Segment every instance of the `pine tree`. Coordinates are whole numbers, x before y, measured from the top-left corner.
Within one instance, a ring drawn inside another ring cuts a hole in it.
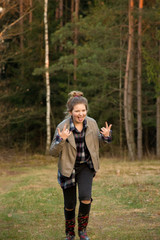
[[[138,65],[137,74],[137,156],[139,160],[141,160],[143,155],[142,144],[142,14],[143,4],[143,0],[139,0],[139,12],[138,29],[138,60],[137,67]]]

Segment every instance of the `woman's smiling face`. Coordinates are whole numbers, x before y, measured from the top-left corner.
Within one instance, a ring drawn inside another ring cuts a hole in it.
[[[76,104],[73,108],[73,109],[70,113],[73,118],[73,122],[76,124],[83,123],[84,120],[87,114],[86,106],[83,104]]]

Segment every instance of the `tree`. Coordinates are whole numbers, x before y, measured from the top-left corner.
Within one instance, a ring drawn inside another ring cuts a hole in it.
[[[76,25],[75,23],[74,36],[74,46],[75,44],[74,51],[74,74],[73,78],[74,80],[74,84],[76,87],[77,75],[77,68],[78,64],[77,53],[78,37],[78,29],[77,24]],[[79,1],[81,0],[76,0],[75,3],[75,14],[74,18],[76,24],[77,22],[78,21],[79,9]]]
[[[142,35],[142,14],[143,4],[143,0],[139,0],[139,12],[138,29],[138,61],[137,78],[137,156],[140,161],[142,158],[143,153],[142,146]]]
[[[119,58],[120,54],[119,41],[120,43],[119,26],[117,23],[119,20],[119,9],[109,9],[107,5],[97,4],[85,18],[81,17],[77,23],[73,23],[69,23],[55,32],[52,37],[54,46],[58,44],[63,46],[63,52],[50,68],[50,69],[56,76],[66,72],[70,75],[72,80],[68,83],[67,89],[71,90],[75,87],[73,78],[72,78],[74,71],[74,48],[76,47],[78,64],[77,67],[77,87],[85,93],[89,100],[90,104],[90,108],[89,115],[97,119],[99,125],[102,126],[106,120],[114,124],[115,128],[114,130],[115,135],[114,139],[118,144],[119,138],[119,110],[118,112],[119,104]],[[78,32],[78,40],[77,47],[73,43],[72,38],[75,27],[75,24],[77,24]],[[124,54],[120,60],[124,61]],[[122,20],[126,14],[124,11]],[[125,50],[121,49],[122,53]],[[123,75],[123,68],[122,73]]]
[[[159,18],[160,2],[158,1],[151,1],[153,2],[148,2],[145,4],[151,5],[152,9],[149,13],[150,18],[147,18],[147,28],[145,29],[145,36],[147,33],[148,38],[146,40],[146,35],[145,38],[146,41],[144,46],[143,47],[143,52],[144,64],[148,82],[149,84],[149,90],[151,89],[153,90],[149,93],[152,99],[153,105],[148,100],[147,105],[147,112],[151,111],[151,106],[152,106],[153,118],[152,122],[150,115],[149,118],[149,123],[152,127],[152,132],[151,130],[148,134],[148,139],[153,138],[152,142],[153,142],[155,147],[154,152],[156,153],[158,160],[160,157],[160,99],[160,77],[159,79],[160,73],[160,51],[159,47],[160,37],[159,22]],[[148,130],[149,132],[149,128],[148,126]],[[155,117],[156,114],[156,119]]]
[[[42,77],[37,77],[31,75],[35,67],[44,64],[43,33],[43,5],[39,0],[35,0],[32,7],[27,5],[28,1],[23,1],[24,5],[24,10],[22,18],[19,15],[19,0],[13,1],[4,1],[5,6],[5,10],[2,15],[0,14],[1,21],[0,32],[0,36],[2,40],[0,43],[0,48],[3,41],[3,50],[0,55],[0,62],[2,71],[1,73],[0,90],[2,94],[0,100],[1,104],[0,113],[0,129],[1,133],[0,140],[0,146],[17,147],[23,149],[37,149],[39,146],[41,150],[45,148],[44,137],[46,128],[44,124],[45,120],[45,92]],[[24,38],[24,57],[22,63],[22,52],[20,46],[20,21],[23,17],[23,22],[25,31],[23,32]],[[23,63],[25,65],[24,72],[24,78],[22,78],[20,72]],[[34,16],[32,23],[29,23],[28,18],[32,11]]]
[[[156,114],[156,124],[157,128],[156,135],[156,154],[158,159],[160,159],[160,72],[158,74],[158,85],[159,87],[158,87],[156,107],[157,107]],[[159,52],[159,67],[160,65],[160,39],[158,40]]]
[[[33,16],[32,11],[30,11],[29,16],[29,23],[31,24],[33,20]],[[33,4],[32,0],[29,0],[29,6],[31,10],[33,6]]]
[[[134,2],[133,0],[129,0],[129,26],[128,46],[127,58],[125,75],[124,84],[124,117],[125,123],[126,137],[129,153],[130,159],[133,160],[135,159],[135,146],[134,137],[133,108],[133,79],[134,73],[133,75],[134,65],[134,21],[133,14]]]
[[[49,70],[49,49],[48,32],[48,19],[47,15],[48,11],[48,0],[45,0],[44,3],[44,20],[45,34],[44,39],[45,37],[45,65],[46,73],[45,71],[46,85],[46,128],[47,132],[46,143],[46,153],[50,152],[49,151],[51,140],[51,129],[50,116],[51,112],[50,99],[50,87]]]
[[[59,7],[60,21],[60,25],[62,28],[63,24],[63,0],[60,0],[59,3]]]
[[[159,118],[159,84],[158,78],[159,74],[158,43],[159,39],[156,34],[159,22],[158,7],[158,1],[153,0],[144,2],[143,12],[132,6],[129,21],[130,26],[128,35],[128,0],[106,1],[97,0],[93,1],[58,0],[48,2],[48,41],[53,38],[53,47],[49,48],[49,58],[48,66],[44,64],[45,55],[44,20],[44,2],[39,0],[15,0],[5,0],[0,5],[6,10],[0,13],[1,24],[0,29],[0,49],[1,77],[0,84],[1,88],[0,109],[0,144],[4,146],[17,146],[22,148],[23,144],[34,151],[45,149],[47,139],[46,138],[47,110],[47,83],[45,82],[48,69],[50,70],[49,79],[51,90],[50,100],[52,105],[51,115],[53,120],[52,128],[53,133],[57,124],[64,116],[65,103],[67,99],[67,93],[76,88],[83,91],[90,103],[89,115],[97,120],[100,128],[106,120],[114,125],[113,134],[113,145],[107,145],[107,149],[113,150],[113,154],[119,151],[119,145],[124,151],[128,142],[123,128],[128,124],[129,143],[129,154],[134,151],[135,141],[139,149],[139,134],[140,126],[138,128],[140,112],[138,105],[140,98],[140,91],[142,96],[142,114],[143,138],[142,145],[145,153],[154,152],[157,145],[157,157],[159,146],[158,134]],[[122,116],[123,87],[125,97],[124,110],[127,115],[125,120]],[[136,31],[140,25],[143,16],[143,31]],[[32,75],[34,68],[39,69],[39,76]],[[20,17],[19,5],[20,1],[24,7]],[[134,123],[138,127],[137,134],[134,130]],[[23,48],[19,46],[23,36]],[[123,76],[128,80],[123,83]],[[141,56],[141,44],[143,53],[147,52]],[[157,110],[157,125],[155,116]],[[23,69],[24,77],[20,74]],[[135,83],[138,78],[137,89]],[[142,85],[142,92],[138,85]],[[23,22],[21,30],[19,25]],[[156,142],[156,130],[157,132],[157,143]],[[125,155],[125,151],[120,152]],[[129,4],[134,3],[130,0]],[[76,21],[76,12],[78,17]]]
[[[24,76],[24,66],[23,62],[24,56],[24,21],[22,15],[23,17],[24,11],[24,7],[23,0],[19,0],[19,5],[20,19],[21,19],[20,22],[20,48],[22,60],[21,58],[22,65],[21,70],[21,77],[23,80]]]

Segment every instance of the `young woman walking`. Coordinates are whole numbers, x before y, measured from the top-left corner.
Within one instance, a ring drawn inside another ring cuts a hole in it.
[[[78,233],[81,240],[89,240],[86,230],[88,222],[92,199],[92,180],[99,168],[99,141],[107,142],[111,141],[111,125],[108,126],[106,121],[106,126],[101,128],[100,132],[96,122],[94,119],[87,116],[88,106],[88,101],[83,95],[83,93],[78,91],[73,91],[69,94],[70,96],[67,102],[67,111],[70,115],[58,125],[54,135],[50,150],[51,154],[54,156],[59,156],[58,169],[58,181],[62,187],[64,199],[65,228],[66,236],[65,240],[75,240],[75,211],[77,199],[76,192],[76,187],[78,186],[79,201],[78,226]]]

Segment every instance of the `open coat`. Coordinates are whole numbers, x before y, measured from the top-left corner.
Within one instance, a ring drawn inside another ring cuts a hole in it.
[[[56,141],[56,136],[58,135],[58,131],[57,128],[59,128],[61,132],[65,124],[67,129],[70,129],[70,118],[67,118],[58,125],[55,132],[52,143],[51,144],[50,151],[51,155],[55,157],[59,157],[58,166],[60,173],[64,176],[69,177],[72,173],[75,164],[77,153],[76,145],[74,137],[73,133],[68,137],[67,141],[63,139],[60,143]],[[91,158],[94,166],[95,171],[98,171],[99,167],[99,141],[102,140],[102,136],[99,131],[99,129],[95,120],[94,119],[87,116],[86,118],[87,122],[87,127],[85,135],[85,139],[87,147],[90,153]]]

